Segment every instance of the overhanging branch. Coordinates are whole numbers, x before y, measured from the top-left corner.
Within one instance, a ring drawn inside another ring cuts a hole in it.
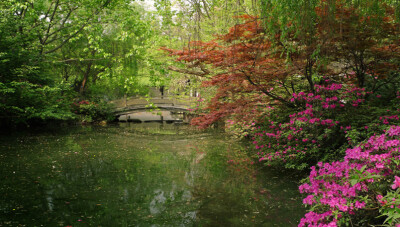
[[[180,68],[173,66],[169,66],[168,68],[169,70],[185,74],[195,75],[196,76],[209,78],[206,76],[210,74],[210,71],[205,68],[205,67],[200,64],[199,67],[201,70],[201,71],[185,69]]]

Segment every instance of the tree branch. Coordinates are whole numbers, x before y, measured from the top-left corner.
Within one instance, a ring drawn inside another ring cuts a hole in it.
[[[294,104],[272,93],[268,91],[259,85],[255,83],[254,82],[251,78],[246,72],[242,71],[246,78],[252,85],[257,87],[260,91],[273,99],[279,101],[289,107],[293,107],[291,108],[297,107]]]
[[[93,17],[97,15],[106,7],[110,4],[112,0],[106,0],[102,6],[93,13],[93,15],[88,17],[85,22],[81,25],[77,31],[67,37],[66,38],[66,39],[57,46],[52,49],[48,51],[44,52],[44,54],[47,54],[52,53],[56,51],[65,45],[70,39],[74,37],[84,29],[89,23],[93,18]]]
[[[180,68],[173,66],[169,66],[168,68],[169,70],[185,74],[189,74],[201,77],[209,78],[206,76],[210,74],[210,72],[202,66],[200,64],[200,69],[203,71],[197,71],[185,69]]]
[[[50,62],[63,63],[63,62],[65,63],[77,61],[81,62],[86,61],[98,61],[106,59],[104,58],[99,58],[97,59],[68,59],[56,61],[47,61],[45,62]]]

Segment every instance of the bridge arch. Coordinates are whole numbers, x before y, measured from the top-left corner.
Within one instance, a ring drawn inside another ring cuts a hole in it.
[[[142,122],[164,122],[171,123],[178,122],[189,123],[191,117],[190,110],[190,100],[179,101],[171,99],[156,99],[146,100],[134,98],[127,100],[117,100],[113,101],[115,106],[114,114],[116,121],[135,122],[139,123]]]

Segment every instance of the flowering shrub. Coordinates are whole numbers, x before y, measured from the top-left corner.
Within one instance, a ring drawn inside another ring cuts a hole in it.
[[[72,107],[74,112],[74,113],[79,115],[82,121],[87,122],[99,121],[104,120],[111,121],[113,117],[112,115],[110,106],[105,103],[97,103],[86,100],[82,100],[78,102],[74,102]]]
[[[333,160],[338,160],[344,156],[344,151],[349,147],[367,138],[376,132],[381,133],[388,123],[398,122],[397,109],[384,111],[380,108],[369,107],[367,97],[371,97],[372,92],[366,92],[364,88],[360,88],[350,85],[345,85],[331,82],[327,80],[321,85],[315,85],[315,94],[302,92],[293,94],[291,101],[299,107],[298,112],[284,113],[280,113],[276,110],[271,111],[265,122],[259,122],[260,127],[258,127],[254,130],[253,143],[258,152],[257,154],[260,160],[269,164],[279,164],[284,163],[286,168],[292,168],[303,169],[320,161]]]
[[[400,153],[400,126],[392,126],[384,134],[370,137],[367,142],[361,143],[357,146],[351,149],[346,149],[346,154],[343,161],[338,161],[330,163],[325,163],[319,162],[317,167],[313,166],[307,183],[302,184],[299,188],[300,192],[309,194],[303,201],[304,204],[311,206],[311,211],[306,214],[301,220],[299,226],[336,226],[347,223],[363,222],[363,225],[382,224],[382,222],[392,225],[400,222]],[[357,219],[357,214],[372,213],[376,213],[371,220],[363,220]],[[381,215],[385,218],[381,221],[375,217]]]

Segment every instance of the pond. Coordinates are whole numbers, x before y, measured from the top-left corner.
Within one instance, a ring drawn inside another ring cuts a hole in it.
[[[0,137],[0,172],[1,176],[0,193],[0,226],[296,226],[305,211],[301,204],[301,196],[298,192],[298,176],[267,169],[253,160],[246,152],[246,146],[217,131],[199,131],[186,125],[151,123],[120,123],[115,125],[101,126],[71,126],[39,132],[10,135]]]

